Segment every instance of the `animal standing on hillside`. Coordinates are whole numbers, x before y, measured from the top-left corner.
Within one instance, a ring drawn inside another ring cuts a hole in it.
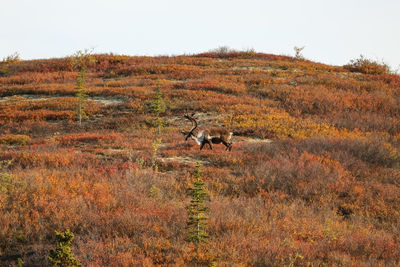
[[[212,144],[218,144],[222,143],[226,147],[225,151],[231,151],[232,145],[232,141],[233,132],[231,132],[227,129],[223,128],[213,129],[207,129],[201,130],[196,133],[194,132],[198,125],[193,113],[192,115],[185,114],[184,117],[192,122],[192,129],[189,131],[181,131],[185,136],[185,142],[190,138],[194,140],[200,147],[201,151],[205,144],[209,145],[210,149],[214,149],[213,148]]]

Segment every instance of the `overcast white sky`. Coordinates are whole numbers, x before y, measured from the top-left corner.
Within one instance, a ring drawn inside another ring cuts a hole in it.
[[[239,50],[252,48],[259,52],[290,55],[294,55],[293,46],[306,46],[302,53],[306,58],[319,62],[336,65],[343,65],[362,54],[369,58],[386,62],[394,69],[398,69],[400,65],[400,0],[276,0],[272,1],[266,0],[196,0],[58,0],[0,0],[0,59],[15,52],[19,52],[21,59],[29,59],[63,57],[72,54],[78,50],[94,47],[94,53],[110,52],[129,55],[173,55],[198,53],[222,46],[227,46]]]

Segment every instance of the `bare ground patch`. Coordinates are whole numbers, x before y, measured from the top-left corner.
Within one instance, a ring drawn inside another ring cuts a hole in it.
[[[55,99],[60,98],[73,97],[75,96],[63,96],[57,95],[53,96],[45,95],[39,95],[24,94],[20,95],[16,95],[4,97],[0,98],[0,102],[10,102],[31,101],[39,101]],[[123,103],[126,99],[119,97],[109,97],[98,96],[94,97],[87,97],[88,100],[92,100],[96,102],[101,103],[105,105],[115,105]]]
[[[184,157],[179,156],[175,156],[173,157],[164,158],[160,158],[158,159],[162,162],[168,163],[169,162],[176,162],[180,163],[193,165],[194,164],[198,162],[203,165],[206,165],[211,163],[208,161],[203,161],[186,156]]]

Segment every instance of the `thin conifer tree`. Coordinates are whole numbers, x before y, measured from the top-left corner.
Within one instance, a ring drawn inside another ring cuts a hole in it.
[[[72,56],[71,61],[72,67],[77,69],[78,71],[76,94],[78,102],[77,113],[78,120],[81,125],[82,119],[87,118],[87,116],[84,110],[83,104],[87,97],[86,89],[84,87],[85,78],[86,78],[87,67],[95,63],[96,61],[92,54],[90,50],[83,51],[78,51]]]
[[[207,222],[209,218],[204,214],[210,209],[203,204],[208,195],[205,188],[205,184],[202,180],[202,171],[200,162],[197,162],[195,172],[195,176],[196,180],[193,182],[193,186],[189,190],[189,194],[192,198],[189,205],[186,207],[188,212],[188,221],[187,223],[189,228],[188,239],[189,241],[193,242],[197,245],[201,242],[206,242],[209,237],[206,232]]]
[[[83,107],[83,104],[87,97],[87,94],[83,86],[85,77],[86,69],[86,67],[82,67],[79,71],[78,73],[77,82],[76,96],[78,101],[77,115],[78,115],[79,124],[81,124],[82,120],[82,118],[86,118],[86,114]]]
[[[74,238],[74,237],[73,233],[68,230],[64,232],[60,232],[56,231],[56,249],[50,251],[50,254],[48,258],[50,263],[52,266],[73,267],[81,266],[81,263],[77,260],[75,259],[70,247],[71,243]]]
[[[158,81],[158,83],[154,98],[151,107],[154,114],[155,112],[156,117],[155,119],[155,123],[158,128],[158,135],[160,135],[161,131],[162,128],[164,123],[160,116],[160,115],[166,111],[166,106],[162,95],[160,81]]]
[[[156,127],[157,125],[158,130],[156,133],[156,138],[153,142],[152,144],[153,150],[153,154],[152,156],[153,160],[152,164],[154,171],[158,172],[157,157],[159,148],[162,142],[162,138],[160,137],[162,128],[164,126],[164,122],[161,118],[161,113],[164,113],[166,110],[166,106],[162,96],[160,82],[158,79],[158,83],[154,98],[153,97],[153,101],[151,104],[151,110],[155,115],[154,123]]]

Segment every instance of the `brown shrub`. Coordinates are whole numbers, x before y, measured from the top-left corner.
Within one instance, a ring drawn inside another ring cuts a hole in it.
[[[366,74],[389,74],[390,70],[388,65],[384,63],[379,63],[379,62],[364,58],[362,55],[357,59],[351,60],[349,64],[342,66],[346,69],[352,72],[358,72]]]

